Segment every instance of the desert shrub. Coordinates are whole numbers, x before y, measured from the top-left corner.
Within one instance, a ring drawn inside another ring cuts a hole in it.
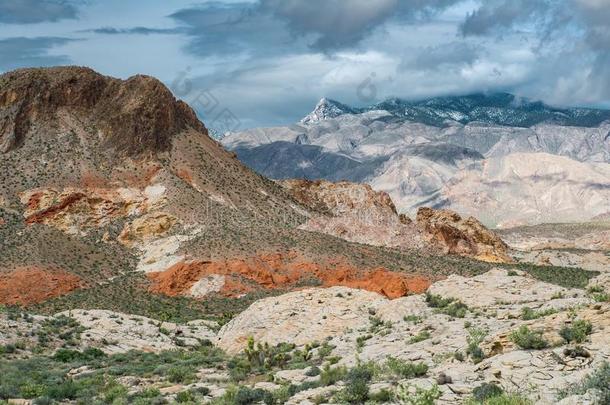
[[[510,334],[510,339],[517,345],[523,349],[542,349],[548,347],[548,342],[545,341],[542,336],[542,333],[530,330],[526,325],[522,325],[520,328]]]
[[[369,384],[373,377],[373,367],[367,364],[361,364],[348,371],[344,378],[345,383],[345,387],[339,392],[337,396],[341,403],[351,403],[355,404],[367,402],[369,391]]]
[[[467,347],[466,352],[472,359],[475,364],[479,363],[485,358],[485,354],[480,347],[480,345],[483,341],[486,335],[487,334],[485,330],[478,328],[469,328],[468,331],[467,342],[468,346]]]
[[[87,348],[82,352],[74,350],[64,349],[63,348],[57,350],[52,359],[65,363],[77,361],[87,361],[96,359],[106,357],[106,354],[98,348]]]
[[[403,319],[405,322],[409,322],[417,324],[421,323],[423,320],[424,319],[420,316],[414,315],[406,315],[408,316],[404,316]]]
[[[559,393],[559,398],[564,398],[571,395],[582,395],[590,391],[596,398],[596,403],[601,405],[610,404],[610,363],[604,361],[599,368],[579,383],[573,385]]]
[[[305,372],[306,377],[307,376],[312,377],[320,375],[321,371],[319,367],[315,366],[314,366],[310,368]]]
[[[386,368],[393,374],[398,377],[407,379],[410,378],[420,377],[426,375],[428,370],[428,366],[423,362],[415,363],[395,358],[389,358],[385,364]]]
[[[320,383],[324,386],[328,386],[333,385],[339,381],[343,379],[347,372],[346,368],[342,366],[332,368],[327,364],[323,369],[320,374]]]
[[[524,320],[531,320],[536,319],[547,316],[558,312],[556,309],[551,308],[544,310],[536,311],[529,307],[524,307],[522,310],[521,318]]]
[[[105,391],[104,398],[105,403],[112,403],[120,399],[123,399],[127,397],[127,389],[125,386],[118,384],[113,384]]]
[[[397,390],[395,396],[398,403],[413,405],[434,405],[436,401],[441,395],[440,389],[435,385],[429,389],[425,389],[418,387],[413,387],[414,393],[411,393],[411,386],[407,385],[400,385]]]
[[[443,313],[453,317],[460,318],[464,318],[468,310],[468,308],[465,304],[458,300],[453,298],[444,298],[438,295],[427,293],[426,296],[426,301],[428,305],[433,308],[437,308],[440,313]]]
[[[497,385],[493,383],[488,383],[486,382],[476,387],[473,391],[473,397],[476,401],[483,402],[491,398],[499,396],[504,393],[503,389]]]
[[[565,326],[561,329],[559,333],[562,338],[568,343],[572,342],[581,343],[585,341],[588,335],[592,334],[592,324],[588,321],[579,319],[572,322],[571,326]]]
[[[182,391],[177,394],[176,397],[176,402],[181,403],[195,402],[196,398],[195,394],[191,391],[189,390],[185,390],[187,391]]]
[[[392,401],[393,395],[393,393],[389,390],[384,388],[374,393],[369,393],[368,398],[372,403],[387,403],[391,401]]]
[[[194,378],[195,374],[195,370],[189,367],[177,365],[177,366],[170,367],[167,371],[166,375],[169,381],[173,383],[181,383],[186,382]]]
[[[424,331],[420,331],[417,335],[413,336],[409,339],[409,343],[414,344],[412,343],[416,343],[429,339],[431,336],[430,332],[426,330],[422,330]]]

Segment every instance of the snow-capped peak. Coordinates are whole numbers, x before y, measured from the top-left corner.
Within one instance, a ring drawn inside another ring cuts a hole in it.
[[[318,122],[327,119],[336,117],[344,114],[353,113],[354,111],[352,108],[339,102],[324,97],[317,103],[313,111],[301,120],[301,123],[306,124]]]

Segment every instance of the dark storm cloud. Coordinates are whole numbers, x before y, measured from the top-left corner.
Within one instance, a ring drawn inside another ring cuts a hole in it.
[[[124,28],[104,27],[83,31],[84,32],[90,32],[98,34],[109,35],[119,35],[123,34],[132,35],[130,34],[139,35],[167,34],[177,34],[184,33],[186,30],[182,28],[154,28],[142,27]]]
[[[302,44],[295,43],[295,38],[289,34],[284,23],[267,13],[262,13],[258,7],[249,3],[240,3],[226,4],[218,2],[211,2],[199,7],[182,9],[169,16],[180,24],[186,26],[186,33],[192,38],[186,49],[191,53],[198,56],[207,56],[223,54],[229,54],[252,51],[261,56],[290,51],[296,52],[303,48]]]
[[[70,63],[69,57],[60,55],[49,55],[48,52],[51,48],[62,45],[72,41],[72,39],[57,37],[42,37],[34,38],[14,37],[0,40],[0,55],[3,55],[0,59],[0,70],[6,71],[22,67],[44,66],[59,65]]]
[[[207,3],[201,6],[179,10],[170,16],[178,22],[188,27],[188,32],[193,38],[188,50],[197,55],[205,55],[223,53],[236,53],[249,49],[253,49],[264,54],[287,52],[294,53],[314,51],[322,51],[327,53],[355,46],[375,29],[390,20],[410,20],[428,16],[458,2],[458,0],[350,0],[261,0],[257,3],[236,3],[228,4],[217,2]]]
[[[523,30],[539,40],[534,50],[540,54],[556,52],[563,66],[568,66],[574,72],[583,71],[587,72],[586,81],[574,86],[589,94],[591,100],[610,97],[610,0],[487,0],[476,10],[468,15],[460,27],[460,32],[465,36],[487,36],[496,37]],[[548,66],[549,77],[557,77],[556,72],[562,70],[555,66]],[[571,84],[565,76],[561,78],[564,86]]]
[[[340,0],[260,0],[260,8],[286,21],[292,32],[299,34],[313,34],[318,37],[312,45],[315,50],[329,51],[354,46],[375,29],[390,19],[406,19],[419,18],[430,15],[451,5],[458,2],[457,0],[355,0],[348,1]]]
[[[0,3],[0,23],[21,24],[28,24],[44,22],[53,22],[65,19],[75,19],[77,16],[77,10],[75,6],[67,1],[57,0],[2,0]]]

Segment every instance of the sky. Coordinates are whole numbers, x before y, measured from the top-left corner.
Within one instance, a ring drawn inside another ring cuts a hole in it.
[[[610,0],[219,0],[213,1],[147,0],[0,0],[0,72],[28,66],[79,65],[91,67],[103,74],[123,78],[138,74],[154,75],[170,87],[176,96],[192,104],[206,125],[221,132],[263,126],[293,124],[312,110],[319,99],[325,96],[355,106],[370,105],[390,97],[414,100],[437,96],[504,91],[556,105],[610,107]]]

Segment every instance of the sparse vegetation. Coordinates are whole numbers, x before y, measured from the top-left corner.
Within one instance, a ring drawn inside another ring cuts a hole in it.
[[[534,331],[530,330],[527,325],[522,325],[520,328],[514,331],[510,335],[510,339],[518,346],[523,349],[534,349],[538,350],[548,347],[548,342],[543,339],[541,332]]]
[[[584,320],[580,319],[576,319],[569,325],[564,326],[559,333],[560,335],[566,342],[571,343],[571,342],[582,343],[586,340],[587,336],[592,333],[592,326],[591,322]]]
[[[409,339],[409,343],[414,344],[425,340],[430,339],[431,335],[429,331],[427,330],[422,330],[417,334],[413,336]]]
[[[603,362],[598,369],[588,376],[581,382],[573,385],[559,393],[559,398],[564,398],[573,395],[582,395],[589,392],[596,398],[596,404],[603,405],[610,403],[610,363],[606,362]]]
[[[440,312],[456,318],[464,318],[468,311],[468,307],[464,304],[458,300],[453,298],[444,298],[438,295],[426,293],[426,302],[430,307],[435,308]]]
[[[536,319],[557,313],[557,310],[553,308],[548,308],[550,309],[536,311],[529,307],[523,307],[522,310],[521,318],[524,320],[531,320]]]

